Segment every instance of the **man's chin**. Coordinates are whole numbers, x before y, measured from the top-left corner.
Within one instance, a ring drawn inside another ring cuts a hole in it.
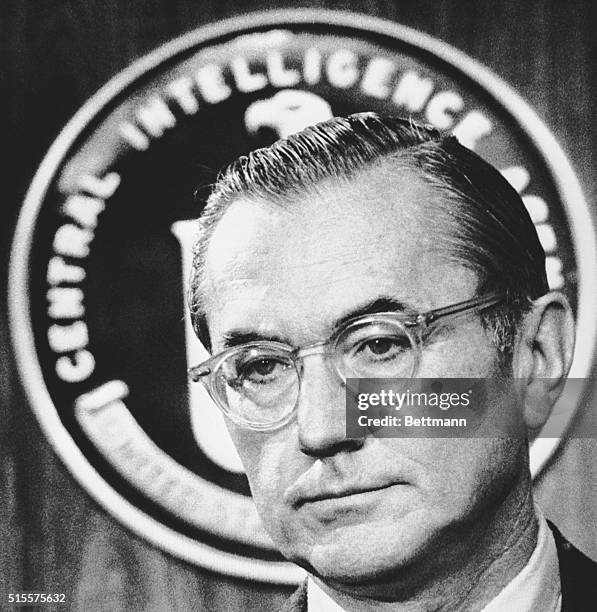
[[[427,535],[418,529],[408,529],[408,525],[379,524],[375,523],[340,527],[314,540],[309,548],[295,555],[288,555],[290,559],[327,583],[367,586],[382,582],[387,579],[396,580],[401,571],[415,563],[428,547]]]

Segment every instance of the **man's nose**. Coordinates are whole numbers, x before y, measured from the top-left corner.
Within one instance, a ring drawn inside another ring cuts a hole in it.
[[[341,379],[321,355],[311,355],[304,358],[301,386],[297,409],[299,443],[301,451],[310,456],[321,457],[331,456],[342,451],[352,451],[362,447],[363,439],[351,439],[346,437],[346,405],[345,387]]]

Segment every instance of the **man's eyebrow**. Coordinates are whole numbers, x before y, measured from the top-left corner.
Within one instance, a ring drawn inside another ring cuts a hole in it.
[[[340,327],[350,320],[356,317],[385,312],[399,312],[412,314],[417,312],[416,308],[412,305],[397,299],[387,296],[381,296],[354,309],[344,315],[336,321],[334,326],[336,329]]]
[[[253,331],[232,330],[222,335],[222,350],[252,342],[261,341],[270,341],[282,343],[291,346],[289,340],[275,334],[265,334]]]
[[[382,296],[370,301],[355,308],[344,315],[334,323],[334,330],[340,327],[348,321],[356,317],[385,312],[394,312],[415,313],[416,309],[411,305],[404,302],[388,296]],[[239,330],[226,331],[222,336],[221,350],[223,350],[252,342],[261,341],[271,341],[293,346],[289,339],[276,334],[270,334],[253,331]]]

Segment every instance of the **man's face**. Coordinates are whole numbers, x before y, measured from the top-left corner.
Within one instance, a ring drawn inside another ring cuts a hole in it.
[[[393,439],[368,437],[356,443],[345,438],[345,388],[323,355],[305,356],[303,378],[295,420],[272,432],[250,431],[229,423],[230,432],[247,472],[254,498],[265,526],[284,555],[330,582],[358,584],[380,579],[418,560],[444,566],[472,546],[480,523],[504,499],[523,469],[525,448],[521,441],[488,439]],[[383,297],[398,300],[419,312],[475,297],[476,279],[471,271],[452,261],[438,248],[440,219],[434,211],[439,197],[414,171],[392,176],[367,175],[349,185],[326,185],[319,196],[305,196],[289,207],[244,200],[235,201],[217,227],[208,248],[204,290],[207,320],[215,354],[224,349],[226,336],[240,332],[298,347],[328,338],[338,321]],[[441,328],[424,347],[418,377],[488,377],[497,370],[498,357],[490,337],[474,314]]]

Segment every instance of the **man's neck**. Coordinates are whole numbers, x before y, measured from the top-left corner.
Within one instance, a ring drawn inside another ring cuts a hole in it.
[[[467,534],[469,542],[466,553],[460,556],[460,562],[455,562],[441,572],[436,568],[426,570],[419,564],[402,572],[393,587],[387,584],[380,585],[379,592],[384,594],[377,598],[371,593],[364,593],[339,585],[333,587],[317,580],[318,585],[347,612],[371,612],[375,611],[400,612],[458,612],[482,610],[525,566],[535,547],[537,540],[537,520],[529,481],[520,484],[503,504],[488,516],[483,518],[473,531],[473,539]],[[427,574],[433,577],[422,584],[410,578]]]

